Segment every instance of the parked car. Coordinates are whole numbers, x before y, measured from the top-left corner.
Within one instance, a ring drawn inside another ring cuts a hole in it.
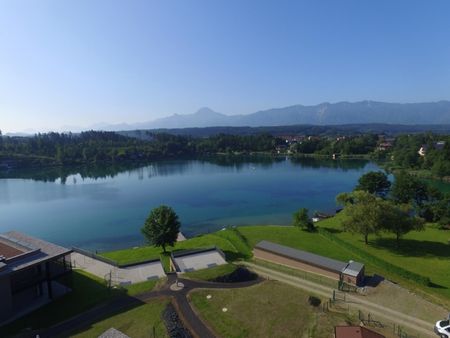
[[[437,335],[441,338],[450,338],[450,319],[446,319],[448,320],[443,320],[436,322],[436,324],[434,330]]]

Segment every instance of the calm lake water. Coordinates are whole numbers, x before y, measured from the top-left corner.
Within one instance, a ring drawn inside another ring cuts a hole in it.
[[[361,174],[378,168],[374,163],[357,160],[340,161],[309,159],[275,159],[263,158],[241,159],[223,157],[207,161],[200,160],[166,161],[140,167],[115,167],[71,168],[3,173],[0,180],[0,233],[10,230],[18,230],[65,246],[78,246],[94,250],[110,250],[143,244],[140,229],[151,209],[162,204],[172,206],[178,214],[182,223],[182,231],[188,236],[213,231],[228,225],[273,224],[290,224],[292,212],[303,206],[311,210],[330,211],[335,209],[335,196],[340,192],[352,190]]]

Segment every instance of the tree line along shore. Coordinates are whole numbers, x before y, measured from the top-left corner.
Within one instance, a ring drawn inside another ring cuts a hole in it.
[[[221,134],[205,137],[198,137],[141,131],[138,137],[132,137],[113,132],[89,131],[77,134],[67,133],[47,133],[24,137],[0,136],[0,170],[31,167],[65,166],[103,164],[117,164],[135,162],[145,162],[163,159],[178,158],[190,158],[220,154],[224,155],[249,154],[282,155],[333,158],[364,158],[376,161],[389,170],[405,169],[420,176],[446,179],[450,178],[450,136],[430,133],[416,134],[401,134],[393,138],[382,134],[364,134],[347,136],[281,135],[274,135],[267,133],[252,135],[239,135]]]

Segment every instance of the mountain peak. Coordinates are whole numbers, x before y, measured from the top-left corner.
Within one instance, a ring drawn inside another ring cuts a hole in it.
[[[343,101],[335,103],[325,102],[312,106],[297,105],[260,111],[246,115],[227,115],[216,112],[207,107],[200,108],[197,112],[189,114],[176,114],[145,123],[129,125],[123,124],[101,129],[108,130],[175,128],[187,128],[216,127],[223,126],[227,127],[240,126],[254,127],[269,126],[281,126],[305,124],[312,125],[334,125],[380,123],[412,125],[410,124],[450,124],[450,101],[415,103],[389,103],[369,100],[354,102]]]
[[[202,107],[193,114],[198,115],[223,115],[219,113],[217,112],[216,112],[208,107]]]

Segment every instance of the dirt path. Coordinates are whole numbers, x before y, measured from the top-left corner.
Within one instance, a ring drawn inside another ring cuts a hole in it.
[[[384,318],[401,325],[406,328],[412,329],[418,333],[431,337],[435,337],[433,330],[434,323],[430,323],[417,318],[406,315],[402,313],[360,298],[347,293],[346,298],[347,304],[352,307],[366,311],[368,311],[377,316]],[[265,267],[260,266],[256,264],[247,262],[242,262],[242,264],[253,270],[261,276],[283,282],[287,284],[327,298],[331,298],[333,293],[333,288],[328,287],[321,285],[293,276]]]

